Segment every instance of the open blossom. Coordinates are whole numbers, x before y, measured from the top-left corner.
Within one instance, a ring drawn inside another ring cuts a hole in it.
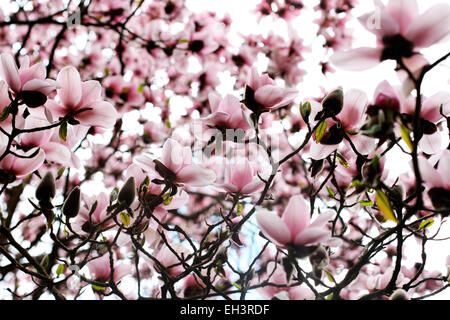
[[[435,5],[423,13],[419,14],[417,0],[390,0],[385,7],[380,1],[376,1],[377,11],[366,14],[359,18],[360,23],[376,36],[377,40],[377,48],[363,47],[335,53],[330,59],[333,64],[341,68],[351,70],[362,70],[376,66],[381,61],[388,59],[392,59],[397,60],[405,58],[411,58],[419,49],[428,47],[442,40],[450,31],[450,5],[444,3]]]
[[[274,80],[270,78],[268,74],[259,75],[256,67],[252,67],[249,73],[245,95],[245,102],[248,108],[255,112],[264,112],[271,111],[290,104],[296,97],[298,92],[297,89],[291,88],[284,88],[275,84]]]
[[[87,265],[92,276],[95,281],[104,282],[104,283],[109,282],[111,275],[111,269],[110,258],[108,254],[106,254],[90,261],[89,261]],[[120,280],[132,271],[132,267],[123,263],[118,263],[114,257],[113,260],[113,271],[114,269],[113,280],[116,282]]]
[[[7,53],[2,53],[0,56],[0,75],[8,84],[8,85],[16,94],[22,91],[36,91],[40,92],[46,96],[58,87],[56,80],[46,79],[46,69],[42,63],[37,63],[31,66],[28,56],[24,58],[19,69],[14,60],[13,56]]]
[[[145,155],[137,156],[135,159],[136,163],[149,172],[154,172],[162,178],[167,180],[172,183],[186,185],[194,187],[201,187],[211,185],[215,180],[216,176],[213,170],[207,169],[192,163],[192,150],[188,147],[183,147],[175,140],[170,138],[164,143],[162,153],[163,153],[161,161],[155,160],[155,161]]]
[[[257,191],[264,187],[264,182],[257,176],[255,171],[251,164],[246,158],[242,158],[232,165],[228,164],[227,166],[225,182],[216,186],[230,193],[234,193],[243,195],[247,195]]]
[[[116,123],[117,113],[113,105],[103,99],[101,95],[102,89],[98,81],[90,80],[82,82],[78,71],[73,67],[67,66],[60,71],[57,77],[57,81],[61,87],[57,92],[60,100],[60,104],[53,100],[49,100],[46,105],[51,112],[53,116],[63,117],[67,115],[71,116],[81,124],[89,126],[97,126],[105,128],[110,128]]]
[[[202,119],[203,123],[210,127],[220,128],[221,129],[241,129],[246,130],[250,128],[244,116],[244,111],[240,102],[235,96],[229,95],[222,99],[219,95],[214,93],[210,93],[208,97],[212,113],[208,116]]]
[[[12,154],[7,154],[0,162],[0,177],[1,183],[9,183],[25,178],[29,174],[40,168],[44,162],[45,158],[45,154],[44,151],[39,149],[35,155],[37,149],[33,148],[26,152],[22,150],[12,147],[11,149],[13,152],[22,157],[17,157]],[[5,148],[0,148],[0,154],[3,154]],[[33,157],[29,157],[33,155]]]
[[[72,223],[73,228],[76,233],[81,234],[88,234],[97,228],[101,224],[102,228],[106,228],[114,224],[114,221],[111,219],[105,223],[109,216],[106,209],[109,205],[109,198],[106,193],[102,192],[97,196],[89,196],[83,195],[85,206],[81,207],[79,213],[75,219]],[[90,215],[90,211],[93,207],[96,202],[95,210]]]
[[[328,222],[333,216],[333,212],[329,211],[322,213],[311,224],[310,219],[310,207],[308,202],[300,195],[296,195],[291,197],[281,217],[264,210],[260,210],[256,215],[257,222],[263,233],[266,237],[279,246],[285,246],[290,245],[301,246],[314,245],[321,243],[328,245],[338,245],[340,240],[331,237],[331,233],[326,226]]]

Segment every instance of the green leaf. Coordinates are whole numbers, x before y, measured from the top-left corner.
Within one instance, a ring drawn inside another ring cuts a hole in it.
[[[66,168],[67,167],[63,167],[61,168],[57,171],[57,175],[56,180],[58,180],[63,174]]]
[[[357,179],[355,179],[355,181],[354,179],[349,187],[349,189],[355,187],[359,186],[361,185],[361,181]]]
[[[171,194],[165,194],[163,197],[163,204],[167,206],[168,204],[169,206],[172,200],[174,198],[169,195]]]
[[[165,122],[166,126],[170,129],[171,128],[171,124],[169,120],[166,120]]]
[[[359,203],[364,206],[369,206],[373,205],[373,201],[369,200],[360,200]]]
[[[8,106],[4,108],[0,114],[0,122],[4,121],[9,115],[10,109]]]
[[[326,187],[327,189],[329,194],[330,194],[331,197],[334,197],[335,195],[335,194],[332,189],[327,186]]]
[[[126,212],[122,212],[121,214],[120,212],[120,217],[123,224],[128,227],[130,223],[130,218]]]
[[[184,39],[179,39],[179,43],[188,43],[189,41],[190,40]]]
[[[419,230],[423,230],[422,229],[430,227],[434,222],[434,220],[432,219],[428,219],[424,221],[420,224],[419,229]]]
[[[347,130],[345,131],[350,135],[355,135],[359,133],[357,131]]]
[[[94,290],[101,291],[105,291],[106,289],[106,288],[102,286],[98,286],[93,284],[91,285]]]
[[[57,268],[56,273],[58,277],[62,274],[63,274],[65,268],[64,264],[59,264]]]
[[[327,128],[327,124],[326,120],[323,120],[318,126],[315,132],[316,139],[316,143],[320,143],[320,142],[324,135],[325,131]]]
[[[144,90],[145,86],[144,82],[143,84],[141,84],[138,86],[137,91],[138,93],[142,93]]]
[[[239,290],[242,290],[242,287],[238,284],[234,282],[234,283],[231,284]]]
[[[349,168],[350,166],[347,161],[343,155],[337,152],[336,155],[339,161],[344,167]]]
[[[402,138],[408,146],[411,151],[413,151],[413,145],[410,138],[410,133],[408,128],[402,124],[400,126],[401,134]]]
[[[376,155],[372,158],[371,163],[371,164],[373,168],[376,171],[374,172],[379,172],[380,170],[379,161],[379,157],[380,156]]]
[[[379,209],[382,213],[384,217],[386,220],[390,220],[395,222],[398,223],[398,221],[395,216],[388,198],[383,191],[378,189],[377,191],[376,189],[376,203]]]
[[[62,141],[65,142],[67,138],[67,122],[65,121],[64,120],[60,126],[59,131],[59,136]]]
[[[237,214],[239,217],[242,213],[243,209],[243,205],[240,203],[238,203],[237,208]]]
[[[333,276],[329,270],[325,269],[324,271],[329,281],[335,283],[336,285],[336,282]]]
[[[333,296],[333,293],[330,293],[327,297],[326,295],[326,300],[331,300]]]

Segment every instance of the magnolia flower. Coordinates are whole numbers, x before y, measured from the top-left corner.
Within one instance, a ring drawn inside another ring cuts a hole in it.
[[[360,152],[364,154],[369,153],[374,143],[374,139],[366,137],[361,134],[353,135],[358,129],[364,118],[368,100],[366,94],[360,90],[356,89],[351,89],[346,92],[343,98],[343,103],[342,108],[335,117],[340,120],[340,124],[336,123],[332,118],[326,118],[327,127],[319,143],[315,142],[311,143],[309,154],[312,159],[318,160],[327,157],[329,154],[338,149],[341,143],[344,139],[344,133],[350,134],[352,141]],[[317,141],[316,136],[314,136],[315,140]],[[318,106],[314,104],[313,107]]]
[[[94,280],[101,282],[106,283],[110,281],[111,272],[110,255],[106,254],[90,261],[89,261],[87,265],[91,274],[92,274]],[[113,268],[114,272],[113,277],[114,282],[116,283],[132,271],[132,267],[128,265],[121,263],[117,263],[115,257],[113,260]]]
[[[153,209],[153,214],[159,218],[160,220],[164,218],[169,210],[177,209],[181,207],[186,204],[189,200],[189,195],[183,190],[179,190],[176,194],[170,196],[169,201],[156,201],[155,206]],[[139,188],[147,175],[138,164],[133,164],[128,167],[125,177],[127,179],[131,177],[134,177],[136,181],[136,190],[139,191]],[[159,197],[163,190],[163,186],[150,182],[147,188],[147,192],[145,195],[148,200],[155,199]],[[135,203],[131,206],[132,208],[136,207],[136,208],[140,205],[139,201],[136,197]],[[150,175],[150,181],[153,179]]]
[[[362,70],[376,66],[379,62],[388,59],[398,60],[404,58],[411,58],[417,51],[417,49],[428,47],[443,39],[450,31],[450,5],[446,4],[439,4],[432,7],[423,13],[419,15],[417,1],[415,0],[390,0],[385,7],[380,1],[376,1],[377,11],[363,15],[359,19],[362,25],[376,36],[377,40],[377,48],[363,47],[341,52],[337,52],[330,57],[330,61],[337,66],[344,69],[357,71]]]
[[[107,210],[106,210],[109,205],[109,198],[107,194],[103,192],[96,196],[89,196],[83,195],[85,206],[81,207],[77,216],[73,222],[71,222],[74,231],[79,234],[88,234],[101,224],[102,229],[106,228],[114,224],[114,220],[110,219],[105,223],[105,222],[109,216]],[[96,202],[95,210],[90,214],[91,209],[93,208]]]
[[[17,157],[10,153],[5,156],[0,162],[0,183],[10,183],[24,178],[28,175],[41,167],[45,159],[45,155],[44,151],[40,149],[36,152],[37,148],[30,149],[29,151],[25,152],[21,150],[11,146],[11,151],[18,155],[24,157]],[[0,155],[4,152],[4,148],[0,148]]]
[[[60,104],[50,99],[46,104],[53,116],[63,117],[67,115],[71,116],[81,124],[89,126],[97,126],[107,128],[114,126],[117,117],[117,113],[113,105],[108,102],[103,100],[101,95],[102,89],[98,81],[92,80],[82,82],[78,72],[73,66],[67,66],[60,71],[57,77],[57,82],[62,86],[57,91],[60,100]]]
[[[429,97],[422,97],[422,106],[420,112],[421,123],[423,134],[420,138],[418,145],[422,151],[428,154],[433,154],[438,153],[441,149],[441,132],[438,128],[437,124],[445,119],[440,113],[440,106],[443,106],[442,110],[446,116],[450,115],[448,108],[450,105],[450,94],[446,92],[441,91]],[[415,97],[409,96],[401,101],[401,109],[404,119],[408,120],[411,124],[415,113]]]
[[[426,185],[429,189],[428,194],[435,208],[450,207],[450,182],[448,178],[450,175],[450,150],[444,150],[439,160],[438,164],[437,169],[426,159],[422,157],[418,158],[421,175],[424,180]]]
[[[339,245],[340,240],[335,238],[331,238],[331,234],[326,225],[333,215],[333,212],[329,211],[323,213],[310,224],[310,207],[308,202],[300,195],[296,195],[291,197],[281,217],[277,215],[272,214],[266,210],[260,210],[256,215],[257,222],[263,233],[266,237],[277,245],[282,246],[292,245],[297,246],[309,246],[321,243],[328,245],[335,246]]]
[[[170,183],[186,185],[194,187],[201,187],[210,185],[215,181],[216,177],[215,172],[192,163],[192,150],[188,147],[183,147],[175,140],[170,138],[164,143],[162,152],[163,154],[161,161],[153,160],[147,156],[143,155],[135,157],[135,162],[145,170],[155,173]]]
[[[203,123],[210,127],[215,127],[223,129],[241,129],[246,130],[250,128],[244,116],[244,111],[240,102],[235,96],[227,95],[223,100],[217,93],[210,93],[208,97],[212,113],[208,116],[202,119]]]
[[[13,57],[7,53],[0,54],[0,75],[8,84],[8,85],[16,94],[20,92],[32,92],[36,91],[41,93],[46,96],[58,87],[56,80],[46,79],[46,69],[42,63],[37,63],[31,66],[28,56],[24,58],[19,69],[18,69]]]
[[[246,158],[241,158],[237,163],[232,166],[228,164],[227,166],[225,183],[217,184],[217,187],[226,191],[230,193],[235,193],[243,195],[251,194],[263,188],[264,184],[262,180],[257,176],[254,169]]]
[[[245,95],[245,103],[248,108],[255,112],[264,112],[271,111],[290,104],[294,100],[298,92],[295,88],[283,88],[276,85],[273,79],[269,78],[268,74],[259,75],[256,68],[252,66],[248,77]]]

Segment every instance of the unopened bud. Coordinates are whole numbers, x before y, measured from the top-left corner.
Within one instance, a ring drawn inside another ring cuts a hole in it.
[[[80,189],[77,185],[70,193],[64,203],[62,208],[62,212],[65,216],[69,218],[73,218],[76,217],[80,209],[81,197]]]
[[[343,90],[340,88],[331,92],[323,99],[322,104],[323,109],[324,113],[328,116],[334,116],[338,114],[339,114],[343,107]]]
[[[130,177],[125,183],[118,195],[118,199],[119,203],[123,203],[127,206],[129,207],[133,202],[135,198],[136,194],[136,184],[135,179],[134,177]]]
[[[396,289],[393,294],[390,296],[389,300],[410,300],[410,299],[406,291],[402,289]]]
[[[56,188],[54,180],[54,178],[51,172],[49,170],[41,180],[39,184],[36,189],[35,195],[38,200],[44,202],[50,202],[51,199],[55,196],[56,192]]]

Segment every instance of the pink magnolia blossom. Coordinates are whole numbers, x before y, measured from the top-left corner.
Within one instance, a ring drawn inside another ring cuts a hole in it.
[[[234,165],[227,164],[227,166],[225,182],[221,184],[217,184],[217,187],[227,192],[232,193],[243,195],[251,194],[263,188],[265,183],[257,176],[255,171],[251,164],[246,158],[239,159]]]
[[[94,230],[99,226],[103,229],[105,229],[109,226],[113,225],[114,221],[111,219],[105,223],[105,222],[109,216],[106,209],[109,205],[109,198],[106,193],[102,192],[97,196],[91,196],[83,195],[83,199],[85,204],[86,205],[81,207],[79,213],[75,219],[71,223],[75,232],[79,234],[88,234]],[[89,214],[95,203],[97,203],[95,209],[90,216]]]
[[[6,181],[2,181],[2,183],[12,182],[16,180],[19,180],[24,178],[28,175],[41,167],[45,159],[45,155],[44,151],[40,149],[32,158],[31,156],[36,152],[36,148],[31,149],[26,152],[22,150],[13,148],[12,146],[11,150],[16,154],[25,157],[17,157],[10,153],[5,156],[0,162],[1,177],[0,179],[2,180],[6,179]],[[3,148],[0,148],[0,155],[4,152]]]
[[[102,256],[89,261],[87,265],[91,274],[92,274],[94,280],[97,281],[106,283],[109,282],[111,276],[111,272],[110,255],[106,254]],[[120,280],[132,271],[132,266],[122,263],[118,263],[114,257],[113,259],[113,271],[114,269],[113,280],[116,282]]]
[[[298,90],[293,88],[283,88],[275,84],[274,80],[270,78],[268,74],[259,75],[256,67],[252,67],[248,76],[247,85],[251,90],[250,92],[247,88],[246,95],[247,103],[252,103],[248,100],[253,98],[255,102],[261,106],[264,111],[271,111],[290,104],[296,97],[298,93]],[[247,105],[247,107],[252,108],[251,106]]]
[[[166,140],[163,146],[161,163],[165,168],[158,167],[152,159],[145,155],[142,155],[135,158],[136,163],[140,165],[145,170],[156,173],[164,178],[171,180],[171,182],[178,184],[186,185],[194,187],[201,187],[210,185],[215,181],[216,176],[213,170],[207,169],[192,163],[192,150],[188,147],[183,147],[175,140],[171,138]]]
[[[364,118],[368,100],[366,94],[360,90],[356,89],[350,89],[345,93],[342,110],[335,117],[339,119],[342,126],[339,128],[338,124],[331,118],[327,118],[327,128],[322,138],[319,143],[315,142],[311,142],[309,154],[311,158],[316,160],[325,158],[331,153],[339,148],[340,145],[343,140],[343,135],[339,135],[338,132],[342,130],[349,134],[348,132],[358,132],[360,126]],[[364,154],[368,154],[374,145],[374,140],[361,134],[350,135],[352,142],[356,145],[358,150]],[[345,141],[346,147],[349,147],[347,141]],[[311,105],[317,107],[316,103]]]
[[[364,47],[338,52],[330,57],[330,61],[337,66],[344,69],[353,70],[362,70],[376,66],[381,61],[388,59],[392,59],[396,60],[406,58],[411,58],[419,49],[428,47],[442,40],[450,31],[450,4],[438,4],[430,8],[423,13],[419,14],[417,0],[390,0],[385,7],[380,1],[376,1],[377,11],[365,14],[358,19],[362,25],[376,36],[377,40],[377,48]]]
[[[7,53],[2,53],[0,56],[0,75],[8,84],[11,89],[16,93],[23,91],[38,91],[47,96],[58,87],[56,80],[46,79],[46,69],[42,63],[37,63],[31,66],[28,56],[24,58],[19,69],[18,69],[13,57],[13,56]]]
[[[339,245],[340,240],[331,237],[331,233],[326,226],[328,222],[334,214],[330,211],[324,212],[310,224],[310,210],[309,203],[300,195],[296,195],[291,197],[281,217],[273,214],[265,210],[260,209],[256,215],[257,222],[263,233],[266,237],[279,246],[285,246],[290,245],[301,246],[314,245],[320,243],[336,246]]]
[[[99,81],[90,80],[82,82],[78,71],[74,67],[68,66],[60,70],[57,80],[61,87],[57,92],[60,100],[60,104],[52,100],[47,101],[46,105],[53,115],[63,117],[70,114],[74,119],[87,126],[97,126],[105,128],[110,128],[115,124],[117,116],[115,108],[108,102],[103,100],[101,96],[102,90]]]
[[[203,123],[210,127],[215,127],[223,129],[241,129],[246,130],[250,128],[244,116],[244,111],[240,102],[237,98],[231,95],[227,95],[222,99],[219,95],[214,93],[210,93],[208,97],[212,113],[208,116],[202,119]]]

